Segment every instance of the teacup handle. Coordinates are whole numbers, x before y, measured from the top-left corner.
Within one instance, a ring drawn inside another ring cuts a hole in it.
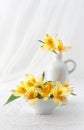
[[[66,64],[70,62],[73,63],[73,67],[70,71],[69,69],[69,74],[71,74],[76,68],[76,62],[74,60],[70,59],[69,59],[65,61]]]

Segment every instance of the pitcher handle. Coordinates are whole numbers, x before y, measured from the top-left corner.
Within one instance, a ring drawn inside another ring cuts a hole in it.
[[[69,74],[71,74],[76,68],[76,62],[74,60],[70,59],[69,59],[65,61],[66,64],[70,62],[73,63],[73,67],[70,71],[69,69]]]

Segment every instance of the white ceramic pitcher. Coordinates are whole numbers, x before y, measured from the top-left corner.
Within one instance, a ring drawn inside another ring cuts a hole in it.
[[[68,80],[68,75],[72,73],[76,68],[76,64],[74,60],[70,59],[69,59],[65,61],[63,61],[62,56],[62,54],[56,54],[56,56],[55,56],[53,61],[52,64],[51,63],[47,69],[47,73],[46,71],[47,75],[47,80],[54,81],[55,82],[59,81],[64,82],[67,80]],[[66,65],[70,62],[73,63],[73,68],[70,70],[68,69],[68,65]]]

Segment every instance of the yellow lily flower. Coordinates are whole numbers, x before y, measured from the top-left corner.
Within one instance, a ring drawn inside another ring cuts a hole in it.
[[[63,45],[63,43],[60,39],[56,39],[56,51],[57,53],[61,53],[67,51],[72,47]]]
[[[36,79],[33,75],[29,74],[26,74],[25,77],[25,82],[28,87],[32,87],[36,86]]]
[[[34,104],[38,101],[37,94],[36,90],[34,89],[29,89],[24,96],[24,98],[28,101],[29,101],[30,104]]]
[[[50,82],[47,82],[47,83],[43,85],[41,90],[41,94],[44,100],[47,100],[53,91],[53,89],[54,85]]]
[[[57,53],[61,53],[67,51],[72,47],[68,46],[65,46],[61,40],[57,38],[52,37],[51,35],[47,34],[45,39],[43,40],[45,41],[38,40],[43,43],[41,46],[43,49],[53,52],[59,54]]]
[[[36,89],[29,89],[26,93],[24,97],[28,100],[36,98],[37,94],[35,90]]]
[[[59,81],[57,82],[56,83],[56,88],[63,88],[63,86],[61,82]]]
[[[69,81],[67,81],[63,83],[63,86],[67,88],[70,86],[70,85]]]
[[[44,40],[44,44],[41,45],[42,48],[46,50],[53,51],[54,50],[56,46],[55,42],[55,38],[47,34],[45,39]]]
[[[25,82],[26,86],[31,87],[37,87],[42,85],[44,81],[44,72],[43,74],[37,82],[36,78],[32,75],[30,74],[26,74],[25,77]]]
[[[70,93],[68,94],[73,93],[73,89],[70,84],[69,81],[66,81],[63,85],[67,90],[67,92]]]
[[[15,100],[16,99],[17,99],[21,96],[22,96],[28,101],[30,102],[28,103],[34,104],[39,100],[41,99],[46,100],[50,99],[50,98],[56,103],[59,105],[63,104],[62,103],[67,101],[67,97],[69,94],[76,95],[73,93],[73,89],[70,84],[69,81],[63,82],[65,83],[59,82],[61,81],[56,82],[56,86],[52,81],[48,81],[44,82],[45,73],[43,71],[43,73],[39,80],[37,81],[35,77],[33,75],[27,74],[25,76],[25,81],[20,82],[20,84],[18,85],[16,90],[12,90],[12,94],[9,98],[6,103],[7,104]]]
[[[67,101],[67,94],[64,89],[56,89],[53,94],[54,96],[53,100],[55,100],[53,101],[59,105],[63,104],[62,103]]]
[[[37,83],[37,87],[40,86],[42,86],[44,82],[44,77],[45,75],[44,72],[40,78]]]
[[[12,90],[12,94],[15,96],[23,96],[27,91],[27,87],[26,87],[24,82],[21,82],[19,86],[18,86],[16,90]]]

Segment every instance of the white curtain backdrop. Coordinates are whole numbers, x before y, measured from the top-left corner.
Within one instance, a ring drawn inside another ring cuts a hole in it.
[[[0,0],[0,81],[3,82],[11,80],[13,80],[21,78],[27,72],[36,74],[46,69],[47,65],[51,62],[52,56],[51,54],[40,49],[40,44],[38,41],[39,39],[43,39],[46,33],[48,33],[54,35],[54,37],[57,33],[58,35],[65,43],[66,44],[73,46],[72,47],[71,51],[65,54],[63,58],[73,58],[77,63],[77,68],[73,75],[74,78],[83,78],[84,76],[84,62],[83,64],[84,58],[83,60],[84,54],[84,23],[84,0]]]

